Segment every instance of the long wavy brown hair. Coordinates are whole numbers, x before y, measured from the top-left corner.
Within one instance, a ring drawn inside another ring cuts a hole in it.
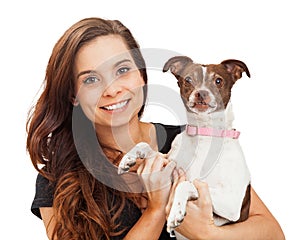
[[[140,51],[139,46],[128,29],[120,22],[116,20],[106,20],[98,18],[86,18],[72,25],[55,44],[47,66],[43,90],[35,105],[29,112],[27,124],[27,149],[36,170],[51,182],[55,190],[53,204],[55,224],[52,238],[63,239],[107,239],[122,232],[118,219],[124,207],[128,194],[114,189],[105,185],[95,178],[82,162],[75,145],[72,125],[73,103],[75,96],[75,83],[73,70],[75,56],[80,48],[98,36],[113,35],[121,36],[127,46],[128,50],[134,49],[131,54],[146,84],[147,78],[144,60]],[[81,127],[87,132],[92,126],[78,106]],[[143,106],[139,113],[140,117],[143,111]],[[78,141],[84,136],[79,134]],[[113,205],[111,199],[113,194],[114,198]]]

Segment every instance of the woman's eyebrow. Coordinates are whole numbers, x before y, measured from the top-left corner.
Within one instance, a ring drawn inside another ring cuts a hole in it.
[[[125,59],[121,60],[115,63],[114,66],[115,67],[116,67],[121,64],[127,62],[133,62],[129,59]]]
[[[77,79],[81,76],[85,74],[95,74],[98,72],[94,70],[86,70],[79,72],[77,75]],[[127,62],[133,62],[129,59],[123,59],[119,61],[114,64],[113,67],[116,67],[121,64]]]
[[[87,70],[83,71],[82,70],[79,74],[78,72],[77,79],[82,75],[87,74],[93,74],[98,73],[96,71],[92,70]]]

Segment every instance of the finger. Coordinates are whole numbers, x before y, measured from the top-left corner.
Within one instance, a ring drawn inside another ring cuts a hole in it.
[[[159,153],[159,154],[164,160],[164,168],[168,163],[172,160],[170,160],[167,158],[167,154],[165,154]]]
[[[162,156],[158,155],[155,158],[151,167],[151,172],[161,171],[164,165],[165,161],[165,160]]]
[[[166,208],[166,213],[167,217],[168,217],[170,210],[172,206],[175,193],[177,187],[180,182],[186,181],[186,177],[185,173],[181,168],[177,169],[176,168],[173,170],[172,177],[173,177],[172,186],[170,191],[169,198]]]
[[[177,186],[180,182],[182,182],[186,180],[185,173],[184,175],[183,170],[179,169],[174,168],[176,169],[173,170],[172,177],[172,187],[170,191],[171,191],[170,194],[170,199],[173,199],[175,192],[175,190]]]
[[[180,167],[179,169],[178,167],[179,181],[185,181],[186,179],[186,174],[184,170]]]
[[[175,190],[178,184],[179,178],[178,170],[176,169],[175,168],[172,174],[173,183],[170,191],[168,202],[166,206],[166,214],[167,218],[171,209],[171,205],[172,206],[175,193]]]
[[[176,166],[176,163],[174,161],[170,161],[163,170],[164,174],[165,174],[171,177],[172,176],[172,172],[173,172]]]
[[[172,188],[175,188],[177,185],[179,180],[179,176],[178,169],[175,168],[172,174]]]
[[[176,167],[176,163],[173,161],[171,161],[171,163],[170,161],[162,171],[162,176],[165,182],[166,186],[170,189],[171,189],[173,178],[172,180],[173,176],[172,176],[174,171]]]
[[[133,172],[137,172],[137,170],[144,161],[144,159],[137,158],[136,160],[136,164],[134,166],[130,167],[130,170],[128,171]]]
[[[156,155],[155,157],[147,158],[144,160],[144,167],[142,172],[143,174],[147,174],[151,173],[152,166],[156,158]]]
[[[149,179],[151,184],[158,187],[158,189],[169,189],[167,190],[168,194],[169,194],[171,187],[172,177],[172,173],[176,166],[176,163],[174,162],[170,162],[164,169],[163,166],[163,159],[160,157],[158,157],[154,162],[152,166],[152,171],[149,175]]]
[[[145,165],[145,161],[143,161],[139,166],[136,172],[137,172],[138,176],[139,174],[140,176],[143,171]]]
[[[193,183],[197,190],[199,194],[199,198],[195,202],[199,207],[204,208],[210,211],[211,209],[212,211],[212,202],[209,191],[208,184],[204,182],[198,180],[194,180]]]

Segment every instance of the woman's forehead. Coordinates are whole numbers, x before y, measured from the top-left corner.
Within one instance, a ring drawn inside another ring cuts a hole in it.
[[[110,35],[106,36],[102,36],[98,37],[92,41],[81,47],[76,55],[75,60],[75,69],[77,73],[87,69],[91,69],[95,70],[103,67],[107,67],[112,65],[125,59],[132,59],[130,52],[127,47],[124,41],[120,36],[116,35]]]

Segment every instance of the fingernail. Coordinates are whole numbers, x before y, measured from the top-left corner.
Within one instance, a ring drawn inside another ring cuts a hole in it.
[[[175,168],[173,172],[172,176],[173,174],[173,179],[179,178],[178,177],[178,173],[176,169]]]
[[[172,161],[170,161],[169,164],[171,164],[175,166],[177,165],[176,162]]]
[[[181,175],[185,174],[184,170],[181,168],[179,168],[178,171],[180,175]]]

